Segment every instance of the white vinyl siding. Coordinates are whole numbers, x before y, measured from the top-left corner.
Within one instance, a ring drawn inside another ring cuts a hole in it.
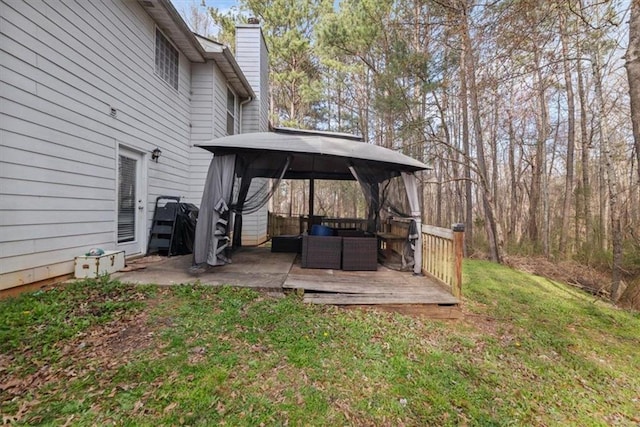
[[[0,289],[72,271],[72,257],[85,253],[92,247],[114,249],[117,241],[116,188],[117,167],[116,146],[121,143],[148,155],[156,146],[164,152],[158,163],[148,162],[147,223],[151,220],[153,203],[158,195],[187,196],[189,188],[191,107],[190,103],[191,77],[190,62],[180,54],[177,91],[155,76],[155,23],[136,2],[115,0],[106,2],[62,0],[47,0],[39,2],[0,1],[0,179]],[[113,107],[116,113],[114,118],[110,114]]]
[[[242,244],[248,246],[263,244],[267,239],[268,213],[268,203],[256,212],[243,216],[242,239]],[[249,194],[251,194],[263,186],[266,180],[263,177],[258,179],[254,179],[249,189]]]
[[[240,25],[236,31],[236,60],[242,69],[256,96],[255,99],[242,107],[242,132],[268,132],[268,110],[269,106],[268,87],[268,53],[260,27],[256,25]],[[266,205],[257,212],[243,217],[242,244],[247,245],[257,245],[267,241],[267,207]],[[255,185],[259,185],[256,181]]]
[[[242,132],[268,132],[268,110],[269,106],[268,87],[268,53],[259,25],[242,25],[237,28],[236,35],[236,59],[256,95],[256,99],[244,106],[242,113]]]
[[[268,131],[270,119],[269,118],[269,57],[266,43],[261,33],[259,42],[261,54],[260,55],[260,87],[259,91],[260,95],[258,100],[259,104],[259,131]]]
[[[194,145],[201,144],[226,135],[227,93],[227,84],[223,74],[215,63],[209,62],[208,63],[192,65],[192,83],[193,91],[191,103],[191,160],[189,185],[189,195],[186,201],[199,206],[201,201],[205,181],[212,154],[205,150]]]
[[[210,63],[192,64],[192,82],[191,115],[191,140],[192,144],[191,151],[189,189],[189,194],[186,201],[199,206],[201,201],[207,170],[212,157],[211,153],[193,145],[208,142],[213,138],[214,114],[214,65]]]

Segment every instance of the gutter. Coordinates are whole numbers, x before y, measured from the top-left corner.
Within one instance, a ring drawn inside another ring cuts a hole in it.
[[[244,73],[239,66],[230,50],[227,46],[223,46],[223,50],[222,52],[225,58],[231,65],[242,84],[247,90],[248,94],[247,102],[255,98],[256,96]]]
[[[255,99],[256,95],[241,69],[227,46],[221,45],[220,44],[221,52],[217,52],[205,51],[204,58],[208,60],[212,60],[217,63],[223,61],[230,65],[239,82],[247,93],[243,94],[238,93],[238,95],[243,101],[249,99]]]

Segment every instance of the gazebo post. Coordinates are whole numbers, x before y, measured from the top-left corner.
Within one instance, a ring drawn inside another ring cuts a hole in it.
[[[312,177],[309,181],[309,217],[311,222],[313,215],[314,217],[314,205],[315,185],[315,181]]]

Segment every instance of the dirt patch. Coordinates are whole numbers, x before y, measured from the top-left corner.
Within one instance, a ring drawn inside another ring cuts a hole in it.
[[[99,373],[107,377],[120,366],[127,363],[137,351],[151,347],[154,341],[155,332],[149,324],[147,310],[101,325],[95,326],[85,331],[72,339],[59,344],[61,359],[73,362],[65,366],[37,361],[35,371],[23,377],[19,377],[12,373],[9,368],[14,360],[12,355],[0,355],[0,395],[4,399],[9,399],[30,394],[37,396],[40,389],[52,383],[62,383],[91,374]],[[31,349],[26,349],[22,356],[30,359]]]

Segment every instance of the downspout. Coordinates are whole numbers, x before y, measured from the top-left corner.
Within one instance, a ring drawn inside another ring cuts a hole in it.
[[[243,113],[244,105],[254,100],[254,98],[250,96],[248,98],[244,100],[239,103],[239,133],[242,134],[243,132]]]

